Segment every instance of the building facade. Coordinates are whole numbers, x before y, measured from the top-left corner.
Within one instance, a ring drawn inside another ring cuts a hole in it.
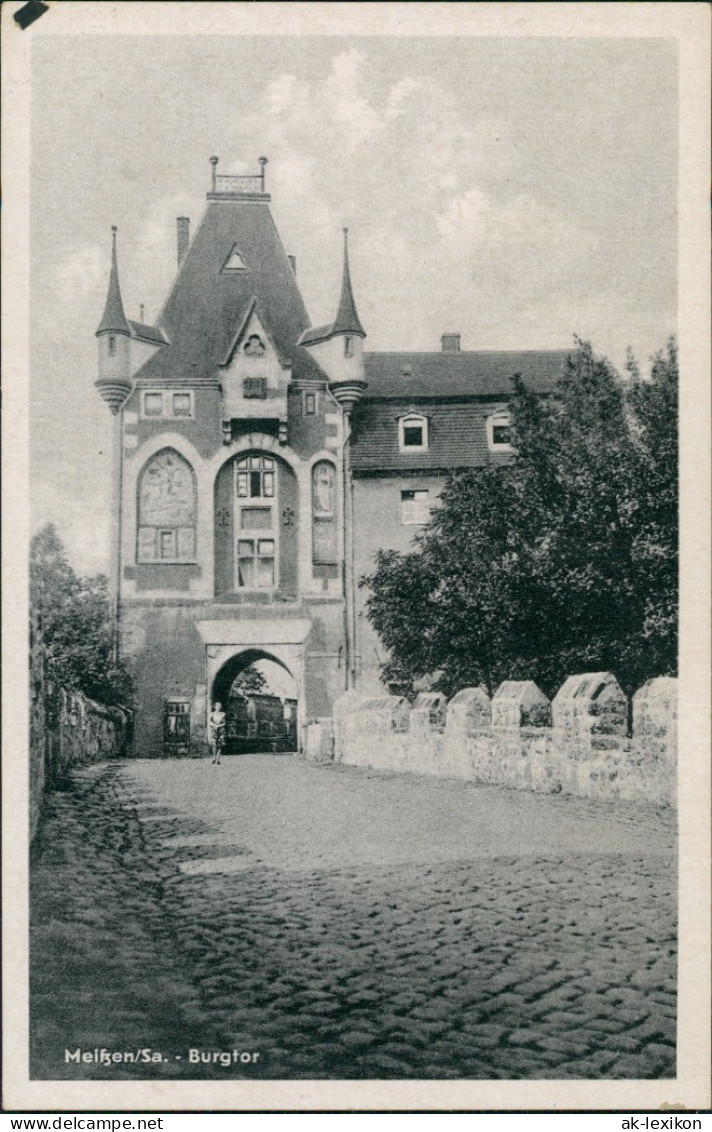
[[[178,272],[155,326],[127,319],[120,292],[115,228],[107,300],[97,333],[99,374],[96,386],[114,414],[114,545],[112,549],[112,589],[116,603],[117,643],[133,670],[137,686],[136,753],[160,754],[169,735],[188,734],[192,749],[203,746],[210,702],[227,702],[235,679],[258,660],[273,660],[290,674],[296,687],[296,742],[308,720],[330,714],[332,702],[346,690],[376,691],[382,651],[366,617],[358,578],[372,569],[375,551],[384,546],[406,551],[418,526],[426,521],[448,474],[455,469],[512,461],[506,406],[513,374],[520,373],[534,391],[550,392],[564,364],[565,352],[463,352],[458,334],[443,334],[439,353],[368,353],[351,283],[345,231],[342,289],[332,324],[312,327],[297,282],[294,259],[286,255],[270,213],[263,158],[256,176],[221,176],[214,157],[206,211],[192,239],[187,217],[177,218]]]

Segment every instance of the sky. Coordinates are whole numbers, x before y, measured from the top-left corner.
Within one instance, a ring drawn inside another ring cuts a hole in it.
[[[206,206],[211,154],[220,156],[219,172],[258,172],[257,157],[265,154],[272,212],[287,252],[297,257],[297,277],[313,324],[334,318],[340,286],[342,225],[348,224],[352,283],[369,350],[438,350],[442,332],[460,331],[463,349],[567,348],[578,334],[620,366],[630,345],[643,364],[677,328],[677,47],[671,39],[615,39],[200,36],[37,36],[33,46],[31,142],[31,427],[33,528],[55,521],[75,567],[84,574],[108,570],[111,416],[96,392],[96,331],[107,292],[111,224],[117,225],[120,279],[127,317],[155,320],[176,272],[175,217],[188,214],[194,231]]]

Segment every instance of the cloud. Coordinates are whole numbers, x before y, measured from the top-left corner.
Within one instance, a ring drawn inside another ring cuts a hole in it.
[[[520,290],[522,285],[540,289],[544,277],[548,289],[574,283],[583,265],[589,265],[589,273],[585,276],[587,290],[590,283],[590,267],[600,248],[594,234],[526,193],[520,193],[509,199],[499,201],[478,187],[474,187],[453,198],[447,209],[436,218],[436,225],[449,256],[456,262],[471,262],[475,271],[486,271],[490,278],[507,277]]]
[[[484,116],[466,127],[456,95],[427,76],[400,74],[391,82],[373,74],[366,51],[354,48],[333,54],[326,76],[312,77],[285,72],[270,79],[256,96],[253,109],[242,121],[243,140],[250,136],[260,151],[269,155],[268,186],[274,198],[276,220],[290,251],[300,252],[300,284],[316,322],[330,318],[337,296],[341,249],[340,228],[346,222],[350,228],[355,280],[366,247],[377,256],[367,266],[369,286],[378,289],[375,269],[385,281],[412,274],[414,267],[426,257],[449,255],[448,232],[454,228],[458,209],[465,209],[470,229],[479,204],[472,185],[481,185],[483,200],[510,176],[520,159],[504,125]],[[424,314],[431,309],[432,295],[419,301]],[[399,303],[398,292],[388,294],[388,306]]]
[[[102,248],[95,244],[86,244],[63,258],[56,265],[52,282],[58,299],[64,304],[68,302],[74,307],[85,310],[88,305],[96,305],[98,295],[104,296],[108,280],[108,247]],[[97,314],[97,324],[102,314],[100,310]]]

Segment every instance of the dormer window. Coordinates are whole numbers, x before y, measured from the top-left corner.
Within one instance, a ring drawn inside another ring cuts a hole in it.
[[[344,339],[344,357],[353,357],[353,340],[352,336],[347,335]]]
[[[401,452],[425,452],[428,448],[428,422],[426,417],[412,414],[399,419],[399,447]]]
[[[487,420],[487,432],[488,446],[491,451],[511,452],[513,450],[511,417],[509,411],[503,410],[492,414]]]
[[[229,255],[222,268],[222,271],[247,271],[247,266],[241,254],[234,244]]]

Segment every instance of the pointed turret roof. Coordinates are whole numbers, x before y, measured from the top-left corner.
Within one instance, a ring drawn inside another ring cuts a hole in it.
[[[119,283],[117,261],[116,238],[117,228],[112,226],[112,255],[109,285],[106,303],[103,315],[96,333],[98,335],[105,332],[112,332],[130,335],[131,330],[125,316]]]
[[[330,331],[331,335],[350,333],[367,337],[358,316],[353,295],[350,277],[348,254],[348,228],[344,228],[344,258],[341,295],[338,310]]]

